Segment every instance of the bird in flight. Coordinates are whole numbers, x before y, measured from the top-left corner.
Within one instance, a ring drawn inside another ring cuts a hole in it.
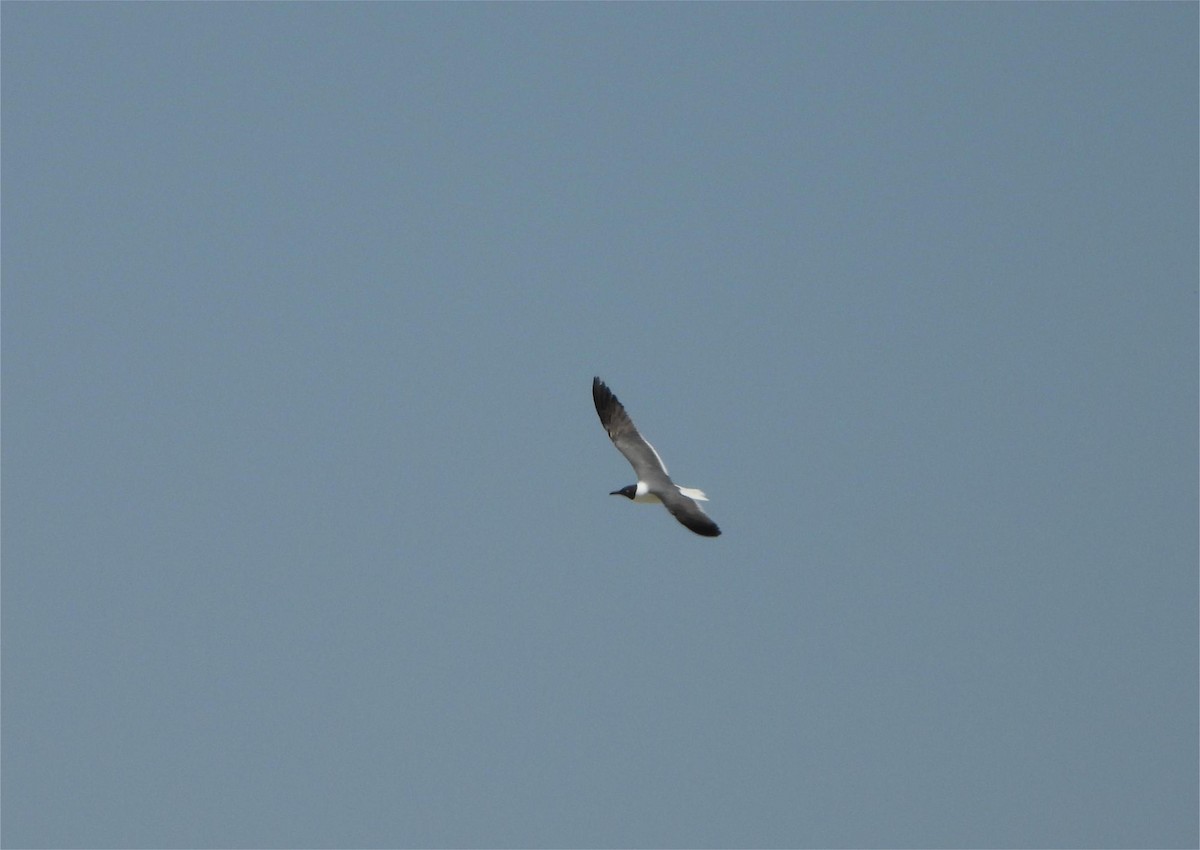
[[[663,462],[653,446],[640,435],[622,404],[599,377],[594,377],[592,388],[594,403],[601,422],[616,447],[631,464],[637,476],[637,482],[610,493],[610,495],[621,495],[640,503],[662,503],[677,520],[694,532],[703,536],[714,537],[721,535],[720,529],[704,512],[698,502],[709,500],[701,490],[677,486],[671,479]]]

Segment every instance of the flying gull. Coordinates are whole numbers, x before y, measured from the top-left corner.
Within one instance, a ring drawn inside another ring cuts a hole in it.
[[[701,490],[681,487],[673,483],[662,460],[652,445],[641,436],[620,402],[599,377],[593,379],[593,398],[599,418],[615,446],[631,464],[637,476],[637,482],[609,494],[621,495],[640,503],[662,503],[677,520],[697,534],[714,538],[721,534],[720,529],[702,510],[697,501],[708,501],[706,496]]]

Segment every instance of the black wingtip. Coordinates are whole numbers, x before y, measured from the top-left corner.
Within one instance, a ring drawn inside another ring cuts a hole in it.
[[[675,517],[686,527],[698,535],[709,537],[716,537],[722,534],[717,524],[704,517]]]
[[[711,526],[702,528],[690,527],[692,531],[702,536],[710,537],[714,538],[720,536],[722,532],[720,530],[714,523]]]
[[[598,376],[593,379],[592,393],[595,407],[602,420],[606,425],[614,409],[620,405],[616,397],[602,380]]]

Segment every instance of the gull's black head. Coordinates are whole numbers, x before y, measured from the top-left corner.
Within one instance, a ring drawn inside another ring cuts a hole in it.
[[[612,491],[609,495],[621,495],[631,500],[635,499],[636,491],[636,485],[629,485],[616,491]]]

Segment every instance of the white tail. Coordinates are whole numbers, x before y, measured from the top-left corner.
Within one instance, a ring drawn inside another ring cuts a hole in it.
[[[698,501],[708,501],[708,498],[705,493],[701,490],[693,488],[687,488],[677,485],[679,491],[683,495]]]

